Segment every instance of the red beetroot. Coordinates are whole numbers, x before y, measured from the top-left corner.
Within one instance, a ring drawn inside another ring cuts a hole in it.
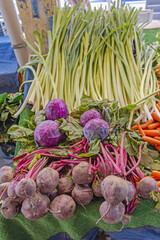
[[[97,182],[99,181],[95,182],[95,180],[92,185],[92,189],[95,196],[98,197],[102,197],[101,188],[101,183]]]
[[[36,184],[33,179],[29,178],[24,178],[22,179],[18,182],[18,183],[15,188],[15,193],[16,193],[18,197],[23,198],[27,197],[31,197],[35,194],[36,190]]]
[[[93,198],[93,193],[91,188],[90,187],[86,187],[78,185],[75,185],[74,189],[72,190],[72,194],[71,194],[74,200],[80,205],[84,206],[89,204]]]
[[[100,214],[102,218],[106,223],[111,224],[115,224],[121,221],[122,221],[125,211],[125,207],[123,203],[121,202],[115,205],[111,204],[106,201],[102,203],[100,207]]]
[[[76,208],[76,204],[74,200],[69,196],[64,194],[59,196],[58,196],[52,201],[50,205],[50,209],[54,217],[60,220],[65,220],[71,217],[74,213]]]
[[[59,179],[58,185],[57,188],[58,194],[67,194],[71,193],[72,189],[73,191],[74,185],[72,179],[64,177],[64,178]]]
[[[112,175],[111,175],[107,177],[101,182],[101,191],[103,196],[107,202],[113,204],[117,204],[122,201],[125,200],[128,194],[128,186],[125,180],[119,177]]]
[[[90,175],[88,172],[89,172],[89,167],[90,167],[89,163],[85,162],[82,162],[80,163],[73,168],[72,174],[72,178],[75,183],[80,184],[88,184],[92,182],[93,178],[93,174],[92,171]]]
[[[4,183],[12,181],[12,180],[14,176],[14,169],[12,167],[8,166],[5,166],[1,168],[0,171],[0,183]]]
[[[22,205],[21,210],[22,213],[25,217],[26,218],[30,220],[36,220],[41,218],[45,216],[48,211],[49,206],[50,202],[49,198],[46,196],[39,193],[37,193],[32,197],[27,198],[23,201]]]
[[[141,179],[139,183],[137,188],[138,192],[139,195],[144,198],[150,198],[150,194],[148,194],[152,191],[157,193],[159,192],[159,188],[157,183],[154,179],[150,177],[146,177],[146,178]]]
[[[9,198],[6,198],[2,205],[1,210],[1,212],[4,218],[9,219],[14,218],[17,214],[19,210],[19,206],[18,202],[13,200]]]
[[[47,167],[43,169],[42,169],[37,176],[36,180],[37,186],[40,192],[44,194],[51,193],[52,193],[55,188],[57,187],[59,179],[59,173],[55,170],[48,167]]]

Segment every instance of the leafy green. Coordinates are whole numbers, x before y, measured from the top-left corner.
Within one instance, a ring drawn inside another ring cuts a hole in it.
[[[160,213],[160,193],[159,192],[157,193],[153,191],[151,191],[150,194],[150,196],[153,200],[154,201],[157,203],[155,207],[155,211]]]
[[[41,111],[37,112],[34,118],[34,123],[37,125],[39,125],[41,122],[46,120],[45,110],[39,110]]]
[[[18,123],[18,119],[14,117],[14,114],[17,112],[20,107],[22,103],[23,98],[23,94],[21,93],[12,94],[2,93],[4,94],[0,94],[0,138],[3,137],[5,142],[11,141],[8,134],[7,133],[8,129],[14,124],[16,124]]]
[[[66,151],[56,150],[51,150],[53,151],[49,151],[49,153],[54,155],[61,156],[68,156],[68,153]]]
[[[83,134],[83,129],[80,125],[77,119],[74,119],[74,118],[70,116],[70,121],[68,121],[65,119],[60,119],[56,121],[59,122],[61,124],[59,128],[61,131],[65,132],[66,135],[68,140],[70,141],[75,140],[82,138]]]
[[[142,154],[141,157],[141,165],[142,165],[147,169],[152,170],[156,170],[160,171],[160,160],[158,160],[160,154],[159,153],[157,150],[152,150],[147,147],[147,144],[145,144],[143,148]]]
[[[35,149],[37,148],[36,144],[34,140],[34,133],[35,125],[33,125],[33,123],[28,120],[25,120],[24,118],[24,123],[28,125],[24,126],[20,125],[12,125],[9,129],[7,133],[14,142],[18,141],[20,143],[21,147],[21,149],[25,149],[27,152],[31,152]]]
[[[81,157],[88,157],[86,158],[91,157],[97,155],[100,151],[100,144],[101,140],[95,139],[96,140],[91,140],[89,144],[89,148],[87,153],[82,153],[78,155]]]

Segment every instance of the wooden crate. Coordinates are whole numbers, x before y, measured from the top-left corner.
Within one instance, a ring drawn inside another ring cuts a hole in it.
[[[48,49],[47,34],[47,30],[51,30],[52,26],[52,22],[53,18],[54,8],[56,4],[56,0],[16,0],[18,7],[23,27],[23,29],[27,39],[31,44],[31,45],[35,47],[34,42],[35,42],[35,38],[33,34],[34,31],[37,31],[39,34],[43,29],[44,31],[44,38],[43,49],[43,53],[47,53]]]

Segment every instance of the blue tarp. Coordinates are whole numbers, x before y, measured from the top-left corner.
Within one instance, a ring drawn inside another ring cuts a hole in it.
[[[0,93],[6,92],[9,93],[14,93],[18,91],[19,87],[18,76],[18,71],[17,73],[18,67],[18,63],[16,58],[12,47],[11,42],[8,36],[0,36]]]

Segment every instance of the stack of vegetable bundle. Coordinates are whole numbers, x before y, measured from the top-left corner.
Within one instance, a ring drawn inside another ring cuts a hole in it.
[[[45,109],[45,114],[47,119],[38,124],[34,131],[34,139],[38,146],[34,151],[29,154],[25,153],[14,158],[12,161],[17,162],[15,171],[9,167],[4,167],[0,169],[0,182],[1,191],[0,200],[4,200],[1,209],[2,215],[7,219],[15,217],[20,210],[25,217],[30,220],[36,220],[43,217],[50,211],[54,217],[60,220],[65,220],[71,217],[74,213],[76,209],[76,203],[84,207],[91,202],[94,196],[106,199],[101,205],[99,210],[101,217],[97,223],[102,219],[107,223],[111,224],[115,224],[119,222],[126,224],[131,220],[130,214],[141,201],[140,196],[143,198],[150,198],[150,191],[154,194],[159,193],[159,188],[157,183],[153,178],[149,177],[145,178],[139,167],[142,153],[142,147],[144,143],[139,142],[139,149],[137,157],[132,156],[124,147],[125,136],[132,140],[132,135],[123,130],[124,122],[120,122],[120,111],[116,112],[117,104],[112,102],[104,101],[96,103],[91,101],[90,104],[84,105],[76,111],[72,112],[72,117],[68,112],[67,107],[64,101],[60,99],[54,99],[49,102]],[[135,179],[139,181],[137,188]],[[122,138],[118,142],[118,136]]]
[[[42,34],[39,36],[36,32],[35,34],[37,41],[36,45],[40,51],[38,51],[29,45],[34,54],[32,61],[27,64],[22,70],[29,68],[34,72],[34,78],[26,99],[22,107],[16,116],[19,114],[28,102],[33,104],[33,110],[37,112],[40,108],[45,108],[46,104],[53,98],[59,98],[65,101],[70,111],[80,106],[83,95],[89,96],[94,100],[102,100],[106,98],[110,100],[117,100],[121,108],[127,105],[138,106],[137,114],[139,118],[152,119],[150,112],[154,108],[160,118],[160,115],[156,107],[154,95],[158,85],[155,73],[152,67],[156,53],[156,46],[152,47],[146,46],[142,39],[142,31],[141,27],[137,25],[139,10],[125,6],[120,7],[113,5],[110,12],[102,9],[94,10],[88,9],[86,14],[82,8],[77,11],[77,6],[72,9],[65,7],[62,9],[55,8],[53,20],[53,31],[48,33],[49,52],[46,56],[42,56],[41,47],[43,40]],[[38,62],[38,66],[36,71],[30,66]],[[142,102],[144,104],[139,107]]]

